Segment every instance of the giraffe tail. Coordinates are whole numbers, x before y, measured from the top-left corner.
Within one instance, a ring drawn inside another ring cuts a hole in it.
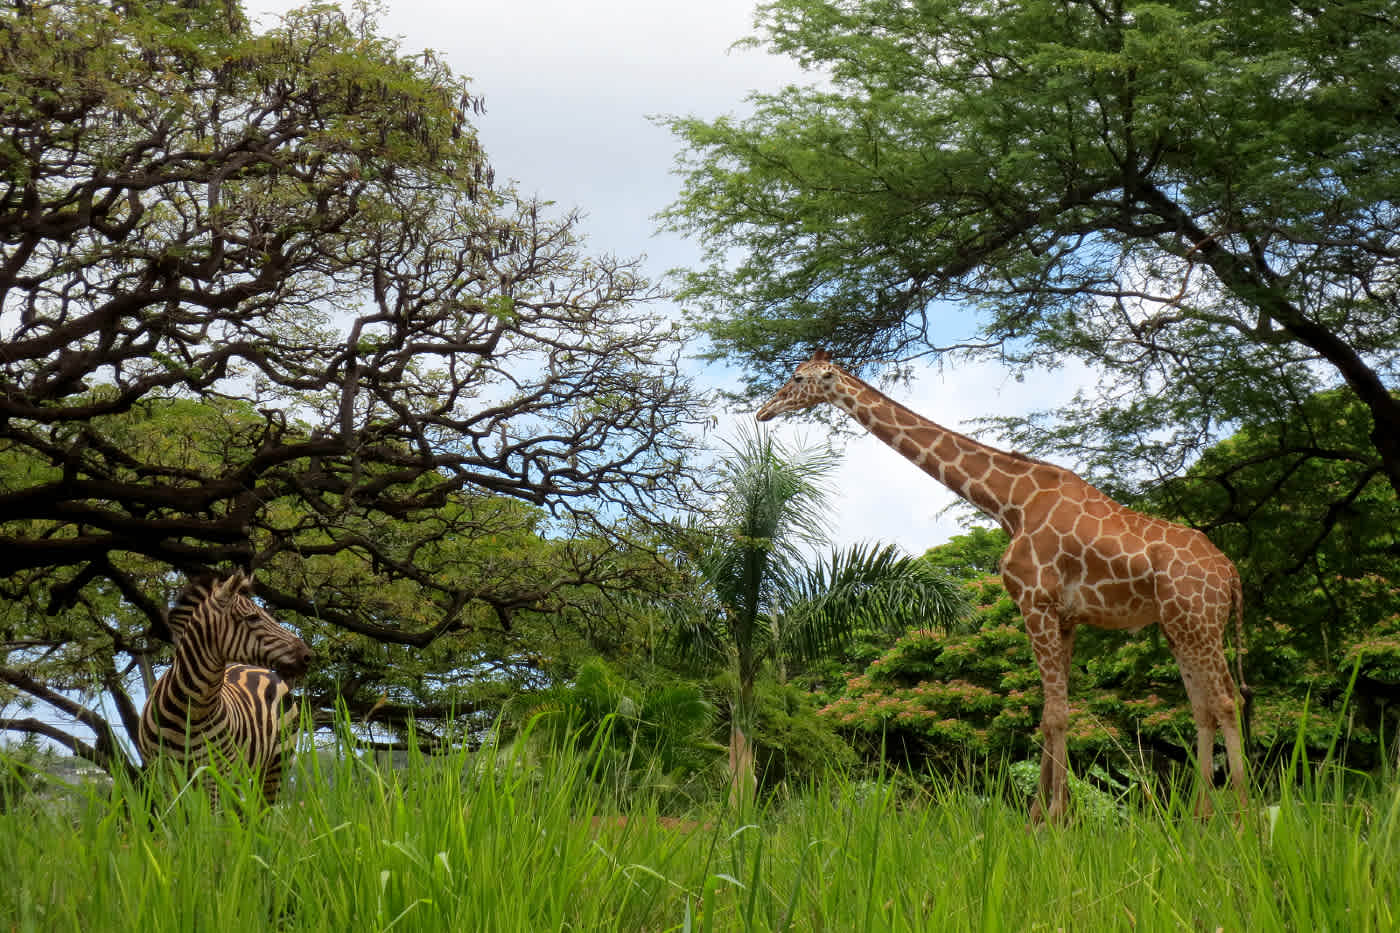
[[[1254,692],[1246,683],[1243,665],[1243,659],[1247,651],[1244,639],[1243,614],[1244,609],[1242,583],[1236,571],[1232,578],[1231,611],[1234,621],[1236,640],[1236,672],[1239,690],[1242,696],[1248,700]]]
[[[1239,691],[1243,701],[1243,706],[1240,716],[1243,746],[1248,749],[1250,743],[1250,726],[1252,714],[1254,692],[1245,679],[1243,660],[1247,650],[1245,643],[1243,620],[1244,604],[1242,582],[1236,569],[1232,577],[1231,612],[1233,617],[1236,637],[1236,673]]]

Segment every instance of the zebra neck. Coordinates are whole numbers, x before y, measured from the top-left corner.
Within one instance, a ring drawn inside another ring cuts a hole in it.
[[[166,688],[161,708],[168,713],[182,710],[190,723],[198,723],[213,717],[221,711],[221,691],[224,678],[225,663],[222,657],[216,657],[196,646],[196,639],[185,638],[176,645],[171,669],[157,686]]]

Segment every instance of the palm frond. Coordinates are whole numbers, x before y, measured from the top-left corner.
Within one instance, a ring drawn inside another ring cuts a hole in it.
[[[802,553],[829,537],[827,514],[831,491],[825,480],[839,460],[830,448],[810,447],[790,448],[769,432],[759,428],[741,427],[738,439],[730,444],[731,453],[720,466],[725,489],[723,526],[731,530],[735,543],[743,549],[764,553],[784,564],[800,562]]]
[[[699,610],[671,619],[673,646],[687,658],[717,660],[722,645],[745,671],[752,671],[757,659],[773,651],[772,612],[801,574],[804,555],[825,536],[828,489],[823,480],[837,461],[828,448],[789,448],[761,428],[743,427],[720,466],[724,494],[717,512],[706,522],[690,521],[674,529],[670,542],[704,590]]]
[[[947,632],[956,631],[971,617],[969,602],[956,582],[921,559],[907,555],[894,545],[857,544],[810,565],[782,607],[782,650],[791,657],[810,660],[842,645],[859,627],[895,634],[918,628]]]
[[[679,661],[697,670],[708,671],[728,665],[732,659],[732,648],[723,616],[715,613],[697,614],[683,606],[674,605],[667,608],[666,644]]]

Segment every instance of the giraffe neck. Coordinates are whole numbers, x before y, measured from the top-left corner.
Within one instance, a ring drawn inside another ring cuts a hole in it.
[[[1015,533],[1020,524],[1020,508],[1013,495],[1015,477],[1027,472],[1032,462],[981,443],[942,426],[912,411],[855,377],[842,371],[842,389],[832,401],[865,427],[868,431],[961,497],[996,520],[1010,533]]]

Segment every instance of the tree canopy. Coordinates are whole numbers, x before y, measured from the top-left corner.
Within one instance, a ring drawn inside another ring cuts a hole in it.
[[[678,332],[652,304],[661,296],[631,262],[585,254],[573,214],[560,217],[498,185],[470,121],[481,99],[433,53],[404,53],[365,15],[312,4],[265,32],[253,32],[236,3],[61,2],[13,5],[0,15],[0,560],[0,594],[17,606],[0,635],[7,683],[38,698],[47,687],[18,669],[75,643],[74,625],[120,652],[133,628],[110,614],[121,610],[157,623],[177,575],[240,565],[257,572],[258,594],[282,618],[303,617],[388,645],[417,647],[485,625],[508,632],[518,611],[542,607],[566,587],[606,586],[632,573],[604,542],[673,508],[687,492],[686,453],[704,408],[678,369]],[[512,560],[468,556],[463,544],[521,533],[555,540],[548,560],[512,577]]]
[[[1364,406],[1368,443],[1354,455],[1400,490],[1400,400],[1392,393],[1400,360],[1400,209],[1394,199],[1400,174],[1400,8],[1389,0],[1319,4],[1096,0],[966,3],[959,0],[776,0],[759,7],[757,45],[795,59],[814,73],[812,84],[754,96],[751,117],[669,120],[683,144],[684,189],[666,219],[706,244],[707,264],[687,277],[686,291],[716,355],[746,363],[756,390],[780,380],[817,343],[854,365],[900,363],[953,350],[997,355],[1021,366],[1084,359],[1101,374],[1096,391],[1055,415],[1006,423],[1016,443],[1071,454],[1097,475],[1156,479],[1176,472],[1247,414],[1285,417],[1321,388],[1341,387]]]

